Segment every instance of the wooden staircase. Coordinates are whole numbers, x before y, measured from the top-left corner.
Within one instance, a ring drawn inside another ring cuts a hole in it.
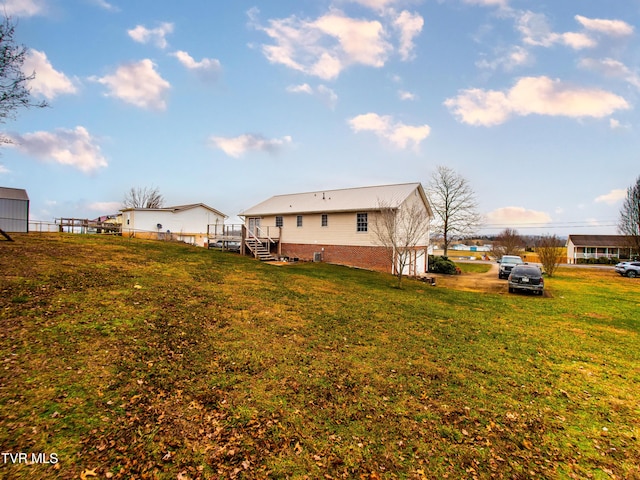
[[[277,259],[272,256],[268,249],[264,245],[261,241],[253,237],[245,239],[245,244],[249,248],[256,258],[262,261],[274,261]]]

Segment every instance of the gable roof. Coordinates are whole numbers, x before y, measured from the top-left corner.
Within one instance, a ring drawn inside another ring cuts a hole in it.
[[[377,210],[381,203],[392,208],[397,208],[417,189],[430,215],[433,214],[421,183],[406,183],[400,184],[329,190],[280,195],[274,196],[240,213],[240,217],[290,214],[340,212],[363,211]]]
[[[0,187],[0,199],[23,200],[28,201],[29,199],[26,190],[22,189],[11,188],[5,187]]]
[[[568,242],[572,243],[574,246],[587,247],[617,247],[626,246],[630,244],[631,237],[620,235],[569,235]]]
[[[221,216],[227,218],[228,216],[221,212],[205,204],[201,203],[194,203],[196,204],[191,204],[159,208],[125,208],[120,210],[121,212],[130,211],[164,211],[174,213],[191,209],[199,207],[205,208],[213,213]]]

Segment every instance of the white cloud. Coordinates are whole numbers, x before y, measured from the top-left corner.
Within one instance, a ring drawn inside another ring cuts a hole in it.
[[[121,65],[114,74],[92,79],[108,87],[109,91],[108,96],[116,97],[126,102],[142,108],[161,110],[166,109],[166,103],[164,98],[167,94],[170,88],[170,84],[159,75],[155,70],[155,66],[152,61],[147,58],[136,63],[132,63]]]
[[[609,205],[613,205],[618,202],[625,199],[627,194],[627,189],[612,189],[609,193],[601,195],[595,198],[594,202],[599,203],[605,203]]]
[[[309,84],[305,83],[304,84],[296,85],[292,85],[286,88],[287,91],[291,93],[305,93],[310,95],[314,92],[312,87]]]
[[[596,19],[591,19],[577,14],[574,18],[588,30],[590,30],[612,36],[627,36],[632,34],[634,30],[634,27],[625,22],[620,20]]]
[[[556,44],[563,44],[577,50],[595,47],[598,43],[585,33],[577,32],[556,33],[552,31],[544,14],[535,13],[530,11],[523,11],[517,16],[516,27],[521,34],[525,44],[533,46],[550,47]]]
[[[196,61],[185,51],[177,51],[171,54],[171,55],[177,58],[183,66],[192,71],[202,80],[208,82],[214,82],[218,80],[220,73],[222,69],[220,61],[216,59],[203,58],[200,62]]]
[[[640,88],[640,76],[636,73],[631,71],[626,65],[619,61],[611,58],[598,59],[584,58],[579,63],[580,67],[601,73],[607,77],[615,78],[619,78],[629,83],[638,88]]]
[[[398,91],[398,96],[400,100],[407,101],[412,101],[417,99],[417,95],[411,92],[401,90]]]
[[[590,37],[584,33],[568,32],[561,34],[555,34],[551,37],[556,41],[566,45],[576,50],[595,47],[598,43]]]
[[[625,99],[608,91],[592,88],[577,87],[544,76],[540,77],[521,77],[512,88],[505,92],[501,91],[474,89],[463,90],[457,97],[447,99],[444,103],[458,118],[461,122],[473,125],[491,126],[501,124],[513,115],[524,116],[532,114],[577,118],[588,117],[600,118],[610,115],[616,111],[630,108]]]
[[[380,68],[385,62],[391,47],[385,40],[384,28],[379,21],[361,20],[348,17],[341,12],[336,11],[320,17],[312,25],[325,35],[334,38],[337,42],[337,50],[346,61]]]
[[[484,6],[491,7],[507,7],[508,5],[508,0],[464,0],[464,2],[468,4]]]
[[[394,27],[399,31],[400,43],[399,52],[402,60],[409,60],[413,58],[414,39],[422,30],[424,23],[423,17],[418,14],[407,12],[409,11],[403,10],[393,22]]]
[[[549,47],[553,44],[551,28],[548,24],[547,19],[545,15],[536,13],[529,11],[524,11],[519,14],[516,23],[516,27],[523,37],[523,42],[528,45]]]
[[[116,212],[122,208],[122,202],[94,202],[87,205],[87,208],[90,210],[100,212]]]
[[[44,13],[46,4],[44,0],[6,0],[0,4],[1,11],[7,16],[28,17]]]
[[[25,58],[22,69],[23,73],[28,76],[35,72],[35,78],[29,82],[29,86],[33,95],[41,95],[50,100],[61,94],[73,94],[77,92],[77,88],[66,75],[55,70],[47,58],[45,53],[35,50],[29,50]]]
[[[510,206],[508,207],[499,208],[486,214],[487,223],[498,225],[521,226],[530,225],[537,225],[550,223],[552,219],[547,213],[528,209],[521,207]]]
[[[44,161],[52,161],[59,164],[73,167],[85,173],[92,173],[109,165],[101,153],[100,148],[95,138],[82,126],[78,126],[73,130],[59,129],[54,132],[47,132],[41,131],[22,135],[14,134],[8,136],[13,143],[8,145],[28,155]]]
[[[494,61],[482,60],[475,63],[479,68],[483,68],[493,70],[501,69],[505,71],[511,71],[517,67],[528,65],[532,62],[532,57],[529,51],[525,48],[521,46],[513,46],[506,50],[498,53],[497,57]]]
[[[292,85],[286,88],[287,91],[291,93],[301,93],[316,96],[331,109],[335,108],[339,96],[330,88],[322,84],[315,88],[315,89],[308,84],[304,83],[299,85]]]
[[[319,85],[316,90],[317,94],[322,100],[329,108],[334,109],[336,104],[338,100],[338,95],[330,88],[324,85]]]
[[[388,141],[395,146],[402,149],[406,148],[412,144],[416,149],[421,142],[429,136],[431,130],[428,125],[420,125],[416,126],[406,125],[400,122],[395,122],[391,116],[382,116],[375,113],[367,113],[349,119],[348,123],[354,132],[371,131],[377,136]]]
[[[101,8],[107,11],[117,12],[121,10],[117,7],[104,0],[91,0],[91,4],[92,3]]]
[[[609,125],[612,130],[617,130],[621,129],[623,130],[627,130],[631,129],[631,125],[627,124],[622,124],[619,120],[611,118],[609,121]]]
[[[402,60],[409,60],[413,56],[414,38],[421,32],[423,20],[420,15],[404,11],[397,15],[391,10],[383,11],[377,19],[358,19],[349,17],[339,10],[333,9],[316,19],[303,19],[293,16],[281,19],[271,19],[266,26],[261,25],[257,18],[258,11],[255,7],[248,12],[251,25],[269,36],[274,43],[261,45],[262,52],[270,63],[283,65],[291,69],[326,80],[336,79],[344,69],[353,65],[362,65],[377,68],[383,67],[395,49],[390,40],[395,31],[399,45],[397,51]],[[365,2],[366,6],[383,5],[391,2]]]
[[[380,11],[385,9],[389,6],[394,5],[392,4],[398,3],[399,0],[350,0],[354,3],[356,3],[371,9]]]
[[[228,137],[214,136],[210,137],[210,141],[211,145],[222,150],[228,155],[235,158],[241,157],[246,153],[251,151],[264,152],[272,154],[278,153],[283,147],[292,143],[292,139],[289,135],[279,139],[268,139],[260,135],[249,134],[245,134],[235,137]]]
[[[5,174],[11,173],[9,172],[11,171],[4,166],[5,165],[0,164],[0,175]]]
[[[163,49],[167,47],[168,44],[165,37],[169,34],[173,32],[174,27],[172,23],[164,22],[158,27],[153,29],[149,29],[141,25],[138,25],[133,29],[128,30],[127,32],[131,38],[137,42],[145,44],[152,43],[158,47]]]

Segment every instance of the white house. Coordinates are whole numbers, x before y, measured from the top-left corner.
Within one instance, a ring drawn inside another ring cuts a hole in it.
[[[603,258],[610,259],[610,258],[627,260],[636,257],[640,252],[635,251],[633,247],[634,243],[632,238],[628,236],[616,235],[572,235],[568,236],[567,245],[567,257],[569,263],[583,263],[593,259],[595,260]]]
[[[372,228],[382,205],[396,212],[416,204],[427,221],[433,216],[432,211],[421,183],[400,184],[308,192],[274,196],[238,214],[244,219],[246,230],[245,248],[256,254],[259,244],[274,254],[306,260],[316,260],[393,273],[395,268],[387,247],[382,245]],[[403,273],[415,275],[427,272],[429,234],[428,229],[413,250],[410,262]]]
[[[162,208],[126,208],[121,210],[122,235],[131,237],[172,240],[182,241],[193,245],[206,246],[208,225],[223,225],[226,215],[213,208],[201,203]]]

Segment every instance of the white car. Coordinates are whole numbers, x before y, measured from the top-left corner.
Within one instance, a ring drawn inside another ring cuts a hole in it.
[[[634,278],[640,276],[640,262],[634,261],[636,262],[622,262],[615,265],[615,271],[621,275],[626,276],[630,278]]]

